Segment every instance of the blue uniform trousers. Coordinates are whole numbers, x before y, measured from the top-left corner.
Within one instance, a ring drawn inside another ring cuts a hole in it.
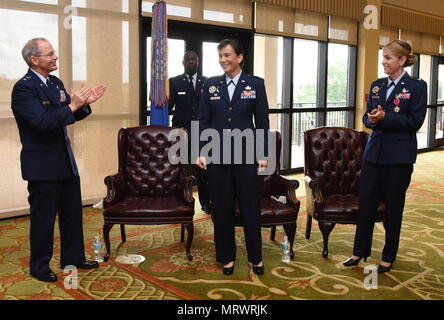
[[[402,218],[405,201],[405,197],[407,189],[410,183],[413,170],[413,164],[375,164],[367,161],[363,161],[361,172],[359,193],[360,197],[358,219],[357,227],[355,237],[353,254],[360,257],[365,257],[370,256],[377,207],[381,201],[385,201],[386,210],[386,214],[384,223],[386,239],[382,254],[382,260],[393,264],[398,250]]]
[[[216,251],[216,260],[221,263],[225,264],[236,260],[235,224],[234,213],[235,202],[237,201],[240,211],[241,218],[243,225],[248,258],[249,262],[257,265],[262,259],[262,245],[260,219],[261,206],[260,201],[260,195],[262,194],[263,176],[257,175],[257,165],[254,164],[250,165],[208,165],[208,176],[210,183],[210,195],[212,203],[212,212],[214,223],[214,236]]]
[[[80,191],[80,179],[77,175],[69,179],[53,181],[29,181],[28,184],[30,210],[31,214],[30,237],[31,248],[30,269],[31,274],[35,274],[45,272],[49,270],[49,263],[52,257],[53,253],[54,226],[57,213],[59,217],[58,221],[61,239],[60,240],[61,245],[60,264],[62,265],[77,264],[85,261],[84,249],[83,232],[82,205]]]

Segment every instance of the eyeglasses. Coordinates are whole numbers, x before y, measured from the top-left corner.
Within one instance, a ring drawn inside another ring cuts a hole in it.
[[[56,56],[56,52],[51,52],[51,53],[43,55],[37,55],[34,57],[51,57]]]

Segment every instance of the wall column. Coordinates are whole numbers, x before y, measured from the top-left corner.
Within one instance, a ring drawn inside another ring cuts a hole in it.
[[[366,13],[364,21],[359,23],[358,61],[357,68],[357,82],[356,105],[356,109],[355,128],[358,130],[367,130],[362,123],[362,117],[366,109],[366,99],[371,83],[377,79],[378,75],[379,40],[380,33],[381,9],[382,0],[365,0],[365,8],[370,5],[376,7],[377,12],[375,13],[373,9],[370,13]],[[375,20],[367,21],[370,16],[377,16],[377,23]],[[375,29],[370,27],[377,27]]]

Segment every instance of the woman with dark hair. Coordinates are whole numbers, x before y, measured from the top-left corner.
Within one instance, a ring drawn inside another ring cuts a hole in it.
[[[354,245],[353,256],[344,262],[344,266],[356,266],[362,258],[367,259],[371,252],[372,238],[377,208],[381,201],[385,203],[385,217],[384,224],[386,236],[381,261],[378,267],[378,274],[390,271],[398,250],[405,198],[413,170],[413,164],[416,160],[417,152],[417,142],[416,133],[421,127],[425,119],[427,100],[427,84],[422,80],[410,77],[403,69],[416,63],[416,57],[412,52],[411,46],[406,42],[399,40],[395,40],[383,47],[383,61],[384,71],[388,76],[372,83],[363,120],[364,125],[373,130],[364,152],[361,172],[359,193],[360,197],[358,219]]]
[[[237,201],[244,229],[248,260],[253,266],[253,272],[261,275],[264,271],[264,265],[262,261],[262,250],[260,216],[261,209],[260,200],[262,191],[263,177],[257,172],[265,169],[268,165],[267,160],[248,161],[246,151],[250,142],[255,145],[256,139],[246,139],[246,143],[242,143],[242,147],[238,149],[231,138],[229,145],[222,144],[223,135],[236,129],[246,133],[250,131],[256,133],[257,129],[262,129],[267,133],[269,128],[268,109],[268,102],[263,79],[248,75],[240,69],[244,58],[243,46],[236,40],[226,39],[221,42],[218,47],[220,65],[224,71],[224,75],[207,79],[205,83],[199,108],[199,125],[200,133],[207,129],[215,129],[220,137],[220,159],[215,159],[215,149],[210,160],[202,151],[202,143],[200,155],[196,160],[196,164],[203,169],[208,169],[208,176],[214,226],[216,254],[216,260],[223,264],[222,270],[225,275],[233,274],[236,254],[234,209]],[[233,159],[243,159],[240,163]],[[229,151],[230,156],[226,157]]]

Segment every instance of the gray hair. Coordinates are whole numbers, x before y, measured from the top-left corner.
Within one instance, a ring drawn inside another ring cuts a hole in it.
[[[32,67],[31,62],[31,56],[36,56],[40,54],[41,53],[39,47],[39,41],[43,41],[50,42],[45,38],[36,38],[29,40],[25,45],[22,50],[22,55],[24,59],[29,67]]]

